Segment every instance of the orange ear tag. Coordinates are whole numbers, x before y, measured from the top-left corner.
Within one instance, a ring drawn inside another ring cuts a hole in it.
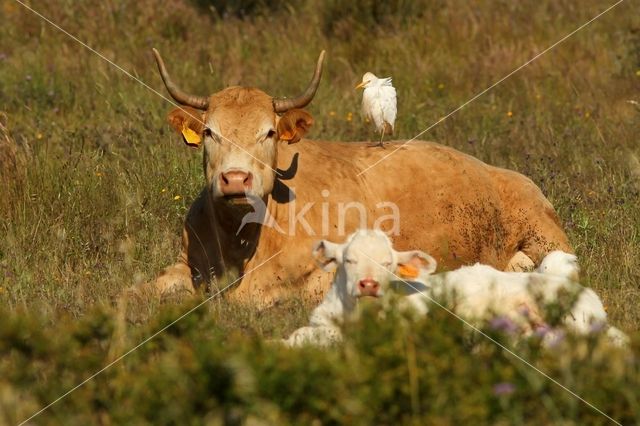
[[[201,137],[194,131],[183,124],[183,127],[181,132],[187,144],[193,146],[198,146],[201,142]]]
[[[287,130],[286,130],[280,134],[280,140],[286,141],[288,142],[294,139],[295,135],[295,131]]]
[[[398,265],[397,270],[398,275],[399,275],[403,278],[417,278],[419,275],[419,269],[416,267],[410,264],[400,264],[402,265]]]

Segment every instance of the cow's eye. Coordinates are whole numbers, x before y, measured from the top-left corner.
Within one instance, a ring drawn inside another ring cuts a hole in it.
[[[211,129],[207,127],[205,127],[203,133],[204,137],[208,137],[209,138],[213,137],[213,133]]]
[[[270,129],[267,134],[267,139],[270,139],[274,137],[276,133],[277,132],[273,129]]]
[[[345,263],[350,264],[354,264],[357,262],[353,259],[345,259]]]
[[[390,262],[383,262],[382,265],[384,268],[389,269],[392,265],[392,263]]]

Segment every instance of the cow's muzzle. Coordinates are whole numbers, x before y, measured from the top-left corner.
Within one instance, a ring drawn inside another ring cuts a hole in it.
[[[378,297],[380,287],[379,283],[371,278],[366,278],[358,281],[358,287],[360,296],[367,296]]]
[[[251,190],[253,182],[253,175],[252,173],[239,170],[230,170],[219,174],[219,184],[221,193],[224,197],[232,199],[242,198],[246,199],[246,195],[249,190]]]

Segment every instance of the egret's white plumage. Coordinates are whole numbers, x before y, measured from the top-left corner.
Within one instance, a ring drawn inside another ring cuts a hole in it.
[[[369,71],[363,75],[362,82],[355,88],[364,88],[362,107],[363,113],[367,119],[374,123],[377,129],[381,134],[381,140],[379,145],[382,146],[382,140],[385,134],[393,134],[397,111],[396,89],[392,86],[391,77],[383,78],[379,78]]]

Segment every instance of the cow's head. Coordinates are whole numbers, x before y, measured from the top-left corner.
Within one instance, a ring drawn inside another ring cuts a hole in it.
[[[319,266],[327,271],[338,269],[338,277],[336,281],[339,285],[346,285],[345,292],[352,297],[370,296],[378,297],[383,295],[390,282],[399,278],[404,278],[433,273],[438,263],[431,256],[421,251],[415,250],[399,252],[393,249],[390,239],[381,230],[360,230],[352,234],[342,245],[325,240],[317,241],[312,250],[312,254]]]
[[[311,115],[301,109],[311,102],[319,85],[325,52],[321,53],[312,79],[306,90],[298,97],[289,99],[273,98],[257,88],[230,87],[208,97],[204,97],[185,93],[172,81],[158,52],[153,49],[161,76],[169,93],[182,106],[171,111],[168,117],[170,123],[183,137],[186,144],[194,146],[204,145],[204,171],[210,193],[215,200],[225,200],[235,204],[246,204],[249,196],[263,197],[271,193],[276,176],[277,145],[281,140],[291,144],[299,141],[305,134],[313,122]]]

